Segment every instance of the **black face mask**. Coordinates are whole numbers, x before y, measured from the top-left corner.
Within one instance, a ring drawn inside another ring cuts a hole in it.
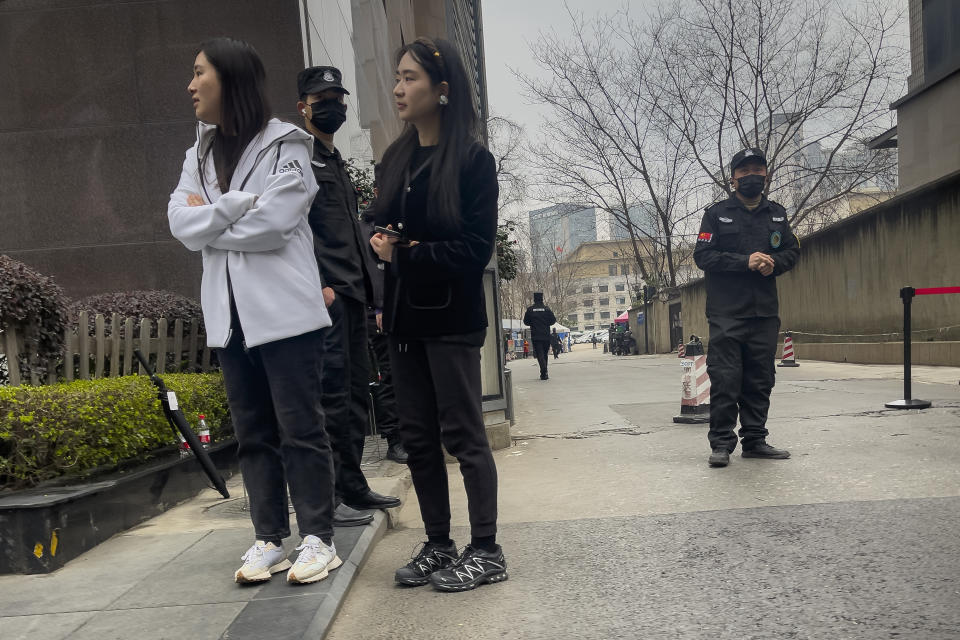
[[[341,103],[338,99],[331,98],[309,104],[312,110],[311,123],[320,131],[326,134],[333,134],[342,126],[346,119],[346,105]]]
[[[755,198],[762,193],[766,182],[766,176],[751,174],[738,179],[737,191],[745,197],[749,199]]]

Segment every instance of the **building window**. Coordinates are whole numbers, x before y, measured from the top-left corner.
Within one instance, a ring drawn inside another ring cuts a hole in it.
[[[593,299],[585,299],[583,302],[583,306],[590,307],[592,307],[594,303]]]
[[[570,295],[574,295],[579,292],[578,291],[577,287],[571,287],[567,289],[567,294]]]
[[[578,321],[578,315],[576,314],[569,314],[567,318],[569,323],[577,323]]]
[[[600,306],[608,306],[609,304],[609,298],[600,298],[599,301]]]
[[[582,287],[582,293],[591,293],[592,291],[592,287],[589,285]]]
[[[615,264],[612,264],[608,265],[608,274],[611,276],[616,276],[617,274],[617,265]]]
[[[618,318],[621,315],[626,311],[623,310],[618,310],[617,313]]]
[[[616,302],[618,305],[622,305],[626,303],[625,298],[626,297],[618,297],[616,298]]]
[[[615,291],[620,292],[626,291],[625,290],[625,284],[616,284],[615,287]]]
[[[595,316],[595,314],[591,312],[592,313],[584,313],[584,319],[585,321],[589,320],[593,320]]]
[[[609,288],[608,285],[599,285],[598,287],[598,291],[601,292],[607,292]]]
[[[585,325],[584,330],[592,330],[595,328],[594,325]]]
[[[630,269],[629,264],[624,264],[622,265],[621,266],[621,275],[629,275],[630,271]],[[614,275],[616,274],[611,274]]]
[[[603,319],[609,319],[610,317],[610,312],[601,312],[600,316],[602,320]]]

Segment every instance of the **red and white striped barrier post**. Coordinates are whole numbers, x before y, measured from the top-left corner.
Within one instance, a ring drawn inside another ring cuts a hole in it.
[[[689,424],[708,423],[710,419],[710,380],[707,373],[706,358],[702,343],[696,336],[691,336],[691,342],[685,345],[684,355],[681,361],[682,371],[681,381],[682,389],[680,415],[673,417],[673,422]]]
[[[678,357],[680,358],[684,358],[685,356],[685,347],[684,343],[681,342],[678,346]]]
[[[794,348],[791,333],[786,331],[784,339],[782,358],[779,367],[798,367],[799,365],[796,361]]]

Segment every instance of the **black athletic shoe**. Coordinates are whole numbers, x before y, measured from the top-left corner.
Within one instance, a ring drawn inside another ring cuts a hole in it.
[[[429,580],[436,589],[442,591],[464,591],[473,589],[481,584],[501,582],[508,578],[505,559],[501,548],[498,544],[494,552],[489,552],[478,549],[468,545],[458,560],[452,566],[436,571],[430,575]]]
[[[410,563],[395,572],[395,581],[401,584],[412,586],[425,585],[429,580],[430,575],[437,570],[444,569],[454,564],[457,560],[457,550],[455,544],[446,547],[432,543],[426,542]]]
[[[714,449],[709,458],[709,465],[712,467],[726,467],[729,463],[729,457],[730,455],[728,451],[724,449]]]
[[[785,459],[790,457],[789,451],[775,448],[763,441],[761,441],[748,448],[744,448],[741,454],[743,458]]]

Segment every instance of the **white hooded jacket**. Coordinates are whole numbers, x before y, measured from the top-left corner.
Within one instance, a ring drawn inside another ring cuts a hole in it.
[[[186,154],[180,181],[168,204],[168,219],[172,234],[192,251],[202,251],[203,265],[201,300],[209,347],[224,348],[230,339],[231,316],[228,283],[229,279],[246,345],[252,347],[330,326],[331,322],[323,300],[322,287],[313,247],[313,235],[307,219],[310,206],[318,188],[310,165],[314,138],[295,126],[273,118],[249,144],[241,156],[227,193],[221,193],[215,175],[212,153],[208,154],[201,173],[198,166],[213,138],[215,126],[198,124],[197,142]],[[202,195],[205,205],[187,206],[187,198],[191,193]]]

